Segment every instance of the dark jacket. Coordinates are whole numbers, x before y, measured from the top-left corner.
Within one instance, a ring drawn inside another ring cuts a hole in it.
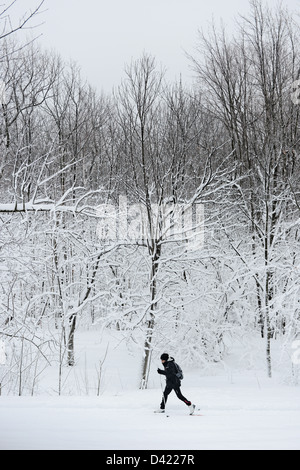
[[[166,382],[167,386],[170,386],[175,388],[180,387],[181,383],[180,379],[176,376],[176,372],[177,372],[174,362],[174,358],[170,357],[168,361],[164,362],[164,370],[158,369],[158,373],[166,376]]]

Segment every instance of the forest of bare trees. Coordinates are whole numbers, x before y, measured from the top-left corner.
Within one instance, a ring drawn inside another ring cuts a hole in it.
[[[139,344],[141,361],[140,388],[147,388],[152,356],[164,345],[179,350],[183,361],[200,364],[221,361],[226,351],[226,338],[249,334],[265,340],[266,373],[272,377],[272,344],[278,340],[288,351],[300,330],[299,252],[300,182],[299,154],[300,144],[300,74],[299,25],[284,8],[264,8],[259,0],[251,0],[251,16],[238,18],[236,32],[232,34],[215,25],[207,32],[199,33],[197,51],[189,59],[196,75],[195,85],[187,87],[181,82],[169,84],[152,56],[146,53],[125,67],[123,83],[109,95],[100,95],[82,79],[78,66],[40,48],[37,41],[22,46],[13,33],[36,18],[43,2],[17,26],[6,24],[6,12],[0,13],[4,29],[0,32],[1,62],[1,79],[4,84],[0,121],[0,339],[5,342],[8,360],[0,375],[0,392],[5,393],[35,393],[37,376],[54,363],[58,367],[59,393],[64,368],[76,365],[76,332],[79,326],[103,327],[119,331]],[[113,222],[121,233],[120,212],[124,221],[136,229],[142,219],[142,237],[115,236],[109,231]],[[194,222],[191,229],[183,226],[189,215]],[[193,245],[198,236],[202,243]]]

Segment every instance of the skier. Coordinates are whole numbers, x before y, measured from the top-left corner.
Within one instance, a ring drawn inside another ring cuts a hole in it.
[[[170,357],[167,353],[161,354],[161,361],[164,367],[164,371],[159,368],[157,370],[158,373],[166,376],[166,386],[163,395],[162,401],[160,407],[160,409],[155,412],[158,413],[164,413],[166,404],[168,397],[172,390],[174,390],[178,398],[186,404],[189,408],[191,416],[195,410],[195,405],[190,401],[185,398],[182,394],[180,389],[181,381],[176,374],[177,374],[177,371],[174,358]]]

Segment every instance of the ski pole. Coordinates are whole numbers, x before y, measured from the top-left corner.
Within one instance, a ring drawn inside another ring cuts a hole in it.
[[[166,412],[166,404],[164,392],[162,384],[161,374],[160,376],[160,380],[161,388],[163,396],[163,400],[165,412]],[[169,416],[167,415],[166,415],[167,417]]]

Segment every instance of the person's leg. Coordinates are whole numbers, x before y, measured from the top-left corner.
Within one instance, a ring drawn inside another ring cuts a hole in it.
[[[180,387],[176,388],[174,390],[178,398],[182,401],[188,406],[191,406],[192,403],[183,396],[181,391],[180,388]]]
[[[162,403],[161,401],[160,409],[163,409],[164,411],[165,408],[169,393],[170,394],[172,390],[172,388],[168,386],[166,386],[164,391],[163,394]]]

